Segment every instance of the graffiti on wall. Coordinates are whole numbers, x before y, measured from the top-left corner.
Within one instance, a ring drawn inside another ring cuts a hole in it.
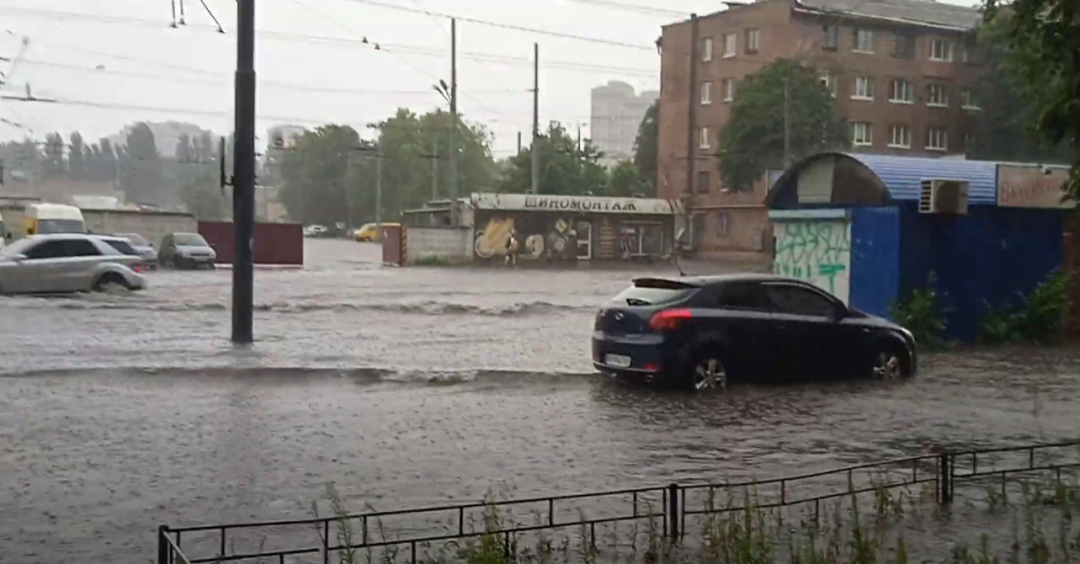
[[[567,219],[559,217],[552,218],[548,217],[493,217],[486,222],[481,230],[476,231],[474,239],[474,250],[477,257],[482,259],[504,258],[511,250],[515,252],[518,258],[526,260],[577,260],[577,234]],[[510,249],[508,244],[511,238],[511,233],[516,233],[517,248]]]
[[[775,274],[805,280],[829,292],[847,304],[849,295],[850,268],[851,254],[850,223],[843,221],[810,221],[785,222],[775,224],[776,248],[773,270]]]

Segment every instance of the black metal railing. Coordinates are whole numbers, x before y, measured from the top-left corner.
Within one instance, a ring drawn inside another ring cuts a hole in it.
[[[436,543],[483,536],[500,538],[507,553],[514,552],[518,534],[575,527],[587,531],[595,543],[597,525],[641,520],[658,521],[658,533],[675,543],[686,529],[686,517],[742,510],[748,506],[764,509],[813,504],[817,516],[822,502],[847,496],[932,483],[936,504],[949,504],[953,500],[957,483],[972,483],[1000,476],[1003,490],[1013,474],[1053,471],[1060,485],[1063,470],[1080,467],[1080,440],[1000,448],[958,451],[905,457],[774,479],[653,487],[509,500],[494,500],[454,505],[288,520],[185,527],[160,527],[158,533],[158,564],[195,564],[252,561],[286,563],[286,558],[316,555],[322,563],[329,564],[332,554],[348,550],[401,548],[408,547],[410,564],[417,563],[418,549]],[[249,551],[229,551],[229,541],[246,532],[260,532],[300,526],[318,533],[319,544],[289,548]],[[393,517],[429,517],[448,516],[449,530],[433,533],[427,531],[404,538],[386,538],[385,533],[371,534],[371,525]],[[576,519],[559,519],[558,510],[580,500],[595,501],[621,497],[630,504],[613,515],[590,518],[581,509]],[[533,525],[497,519],[478,529],[474,528],[476,512],[511,512],[521,506],[539,506]],[[187,557],[181,548],[184,537],[213,534],[216,554],[204,557]],[[360,524],[359,542],[335,542],[331,537],[331,525],[355,522]],[[985,466],[993,457],[1016,453],[1026,454],[1023,462],[1002,468]],[[1038,455],[1067,448],[1076,448],[1074,460],[1057,462],[1041,461]],[[716,496],[741,491],[747,496],[742,505],[729,503],[718,507],[712,502]],[[821,492],[820,484],[811,494],[798,495],[797,488],[815,480],[827,481],[831,491]],[[705,494],[705,500],[699,500],[701,509],[690,509],[690,502],[695,494]],[[957,471],[957,462],[970,460],[970,470]],[[754,490],[752,501],[746,492]]]

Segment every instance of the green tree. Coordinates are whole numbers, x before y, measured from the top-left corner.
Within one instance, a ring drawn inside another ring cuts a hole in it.
[[[85,146],[81,134],[76,131],[70,134],[70,141],[68,165],[68,173],[71,178],[77,180],[87,180],[87,175]]]
[[[153,132],[145,122],[139,122],[128,132],[126,148],[122,156],[118,154],[121,165],[120,183],[129,201],[136,203],[162,203],[166,198],[163,182],[162,162],[155,141]]]
[[[580,148],[576,140],[571,137],[560,123],[551,121],[546,132],[536,142],[540,152],[540,192],[546,194],[579,195],[604,192],[608,184],[607,171],[598,161],[602,155],[587,139]],[[510,166],[499,185],[499,191],[509,193],[526,193],[531,191],[531,171],[532,147],[510,158]]]
[[[657,164],[658,154],[659,116],[659,101],[655,101],[648,109],[638,129],[634,147],[633,163],[637,170],[639,176],[648,186],[647,194],[651,196],[655,195],[655,187],[658,176],[658,168]]]
[[[284,155],[281,169],[283,184],[281,195],[282,201],[292,218],[307,223],[317,223],[329,225],[339,222],[347,222],[351,213],[357,209],[355,201],[359,199],[360,178],[352,169],[362,152],[375,156],[370,146],[362,144],[358,133],[352,127],[331,125],[305,132],[297,141],[295,147]]]
[[[652,195],[652,185],[643,178],[638,167],[630,160],[622,160],[610,169],[605,195],[611,196],[632,197],[636,195]]]
[[[991,28],[1000,25],[1006,70],[1012,75],[1012,85],[1026,103],[1020,107],[1031,107],[1020,119],[1033,121],[1042,143],[1036,145],[1055,151],[1067,152],[1072,168],[1065,194],[1074,199],[1080,198],[1080,102],[1080,4],[1072,0],[1015,0],[1006,4],[998,0],[985,0],[985,17]]]
[[[718,156],[723,185],[737,190],[748,189],[770,168],[782,168],[784,164],[784,122],[785,90],[787,90],[791,157],[793,161],[815,152],[848,147],[849,135],[846,120],[835,112],[830,92],[821,84],[814,69],[792,60],[780,59],[747,78],[737,91],[728,121],[721,130]]]
[[[1010,45],[1008,17],[1001,16],[987,22],[978,31],[977,54],[982,60],[982,73],[974,88],[975,101],[981,109],[974,120],[975,146],[968,148],[969,157],[984,160],[1055,162],[1068,162],[1070,157],[1070,143],[1064,141],[1055,146],[1047,142],[1038,129],[1040,108],[1034,102],[1023,73],[1022,62]]]
[[[46,136],[45,146],[44,173],[47,177],[60,177],[65,175],[66,169],[66,164],[64,156],[64,142],[59,133],[53,132]]]
[[[227,190],[222,190],[220,183],[220,174],[215,162],[201,164],[188,166],[196,168],[198,174],[180,188],[180,199],[189,212],[194,214],[201,220],[223,220],[232,216],[232,204],[231,193]]]

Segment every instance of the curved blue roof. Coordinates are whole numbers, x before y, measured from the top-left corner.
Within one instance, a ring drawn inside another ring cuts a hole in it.
[[[873,171],[883,182],[894,200],[905,201],[918,201],[920,197],[920,184],[922,179],[949,179],[969,181],[969,203],[973,205],[997,205],[997,163],[989,161],[972,161],[959,159],[911,157],[855,153],[844,154],[858,161]]]

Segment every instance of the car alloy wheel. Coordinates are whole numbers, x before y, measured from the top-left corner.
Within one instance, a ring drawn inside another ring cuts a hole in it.
[[[895,352],[887,351],[883,351],[876,356],[873,369],[873,373],[876,378],[886,380],[890,380],[899,379],[903,374],[903,370],[902,363],[899,357]]]
[[[713,358],[705,358],[694,367],[693,386],[696,391],[700,391],[715,388],[725,388],[727,383],[726,369],[720,360]]]

